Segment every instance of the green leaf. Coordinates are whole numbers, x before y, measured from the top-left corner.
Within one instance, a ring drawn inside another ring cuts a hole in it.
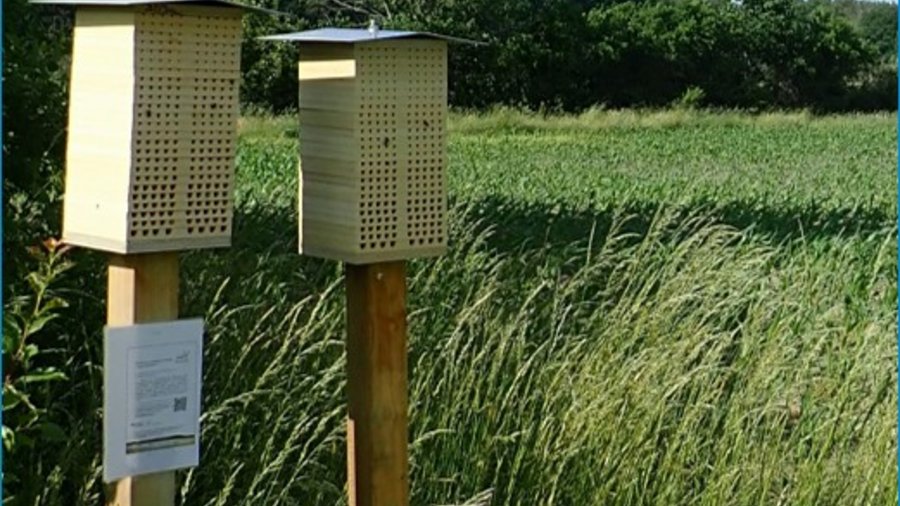
[[[66,308],[70,306],[66,300],[59,297],[52,297],[52,298],[45,300],[42,308],[41,313],[57,309]]]
[[[24,348],[24,360],[26,362],[32,358],[40,353],[39,348],[34,344],[27,344]]]
[[[7,313],[3,319],[3,354],[11,354],[18,350],[21,343],[21,337],[22,335],[21,328],[16,320],[15,316]]]
[[[16,434],[12,429],[5,425],[2,425],[2,440],[4,449],[6,452],[10,452],[15,444],[16,440]]]
[[[28,399],[27,395],[14,388],[12,385],[6,384],[4,386],[2,399],[3,403],[3,411],[9,410],[18,405],[23,403],[28,404]]]
[[[32,335],[38,332],[49,322],[57,318],[60,315],[56,313],[50,313],[38,317],[28,323],[27,325],[25,335]]]
[[[46,288],[46,281],[38,272],[33,272],[27,275],[26,279],[33,292],[38,293],[42,293]]]
[[[39,369],[23,376],[22,381],[27,384],[54,381],[66,380],[67,376],[62,372],[55,369],[55,368],[50,367],[48,368]]]

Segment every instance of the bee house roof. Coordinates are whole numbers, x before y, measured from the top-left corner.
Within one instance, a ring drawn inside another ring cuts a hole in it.
[[[232,7],[250,11],[275,15],[283,15],[280,12],[264,8],[247,5],[231,0],[30,0],[31,4],[72,6],[101,6],[124,7],[144,5],[176,4],[218,6],[223,7]]]
[[[344,43],[353,44],[398,39],[427,39],[444,40],[450,42],[473,44],[479,44],[474,41],[448,36],[426,32],[402,31],[379,29],[372,30],[366,29],[332,28],[321,28],[312,30],[261,37],[262,40],[313,43]]]

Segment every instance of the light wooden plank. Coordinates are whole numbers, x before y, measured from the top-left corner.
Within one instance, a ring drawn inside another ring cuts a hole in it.
[[[301,247],[300,253],[309,256],[361,265],[379,262],[399,261],[420,258],[429,258],[446,254],[447,246],[424,248],[398,248],[387,250],[361,252],[323,246],[319,244],[310,244]]]
[[[120,241],[108,238],[70,232],[68,235],[63,235],[62,241],[65,243],[112,253],[125,254],[133,254],[154,253],[178,250],[226,248],[231,246],[231,236],[218,236],[198,237],[194,235],[187,237],[179,237],[133,242]]]
[[[347,111],[337,111],[322,109],[308,109],[300,108],[298,115],[300,118],[300,122],[303,127],[321,127],[332,128],[355,131],[358,127],[358,113]]]
[[[355,112],[359,109],[355,97],[356,88],[355,79],[320,79],[318,80],[304,80],[299,83],[299,97],[298,106],[302,109],[314,109],[349,112]]]
[[[341,59],[339,60],[309,61],[300,61],[298,67],[298,77],[300,81],[318,80],[325,79],[346,79],[355,77],[356,73],[356,63],[354,59]]]
[[[69,105],[69,118],[63,225],[63,236],[74,244],[90,247],[89,243],[80,243],[79,237],[87,235],[97,237],[102,244],[122,244],[127,232],[127,210],[131,136],[134,45],[134,13],[127,9],[76,9]]]
[[[326,181],[335,184],[343,184],[355,188],[359,188],[360,183],[359,179],[360,169],[358,161],[354,160],[344,160],[306,154],[302,156],[302,162],[300,170],[301,178],[319,181]]]
[[[354,153],[359,151],[357,140],[357,135],[355,129],[329,128],[331,127],[303,124],[300,129],[299,134],[301,142],[313,142],[334,144]],[[315,151],[309,152],[312,158],[321,157],[322,155]]]
[[[329,158],[340,161],[347,162],[356,162],[359,158],[359,147],[357,143],[338,138],[329,138],[325,136],[316,136],[316,137],[301,135],[300,142],[300,154],[302,167],[310,164],[303,162],[305,153],[315,153],[315,156],[321,158]]]
[[[307,243],[311,241],[314,247],[321,247],[333,251],[343,251],[346,247],[346,245],[354,241],[358,241],[358,228],[354,225],[341,225],[331,222],[323,222],[304,218],[301,222],[301,227],[305,233],[301,235],[301,239],[298,243],[300,252],[305,253],[309,251],[309,247]]]
[[[359,191],[357,187],[348,185],[342,183],[334,184],[326,182],[313,180],[308,174],[304,176],[304,183],[307,187],[314,186],[311,190],[306,202],[318,202],[326,205],[329,201],[338,201],[334,207],[329,205],[321,206],[314,205],[304,206],[314,210],[319,210],[323,207],[328,208],[340,209],[345,207],[351,209],[356,209],[359,207],[353,205],[356,200]]]

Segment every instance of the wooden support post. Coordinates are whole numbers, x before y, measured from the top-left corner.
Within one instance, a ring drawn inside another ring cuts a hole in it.
[[[407,407],[406,292],[406,265],[404,261],[362,265],[346,264],[348,396],[348,482],[350,506],[408,506],[409,494]]]
[[[179,272],[178,255],[175,251],[136,255],[115,255],[110,258],[108,273],[107,324],[111,326],[124,326],[133,324],[175,320],[178,316]],[[106,492],[106,505],[111,506],[169,506],[175,504],[175,472],[164,472],[123,479],[108,485]]]

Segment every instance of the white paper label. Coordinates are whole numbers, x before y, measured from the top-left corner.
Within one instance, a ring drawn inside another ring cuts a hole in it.
[[[104,481],[109,482],[124,477],[196,466],[199,462],[199,427],[202,357],[203,320],[195,319],[120,327],[106,328],[104,375],[105,390],[104,433]]]

